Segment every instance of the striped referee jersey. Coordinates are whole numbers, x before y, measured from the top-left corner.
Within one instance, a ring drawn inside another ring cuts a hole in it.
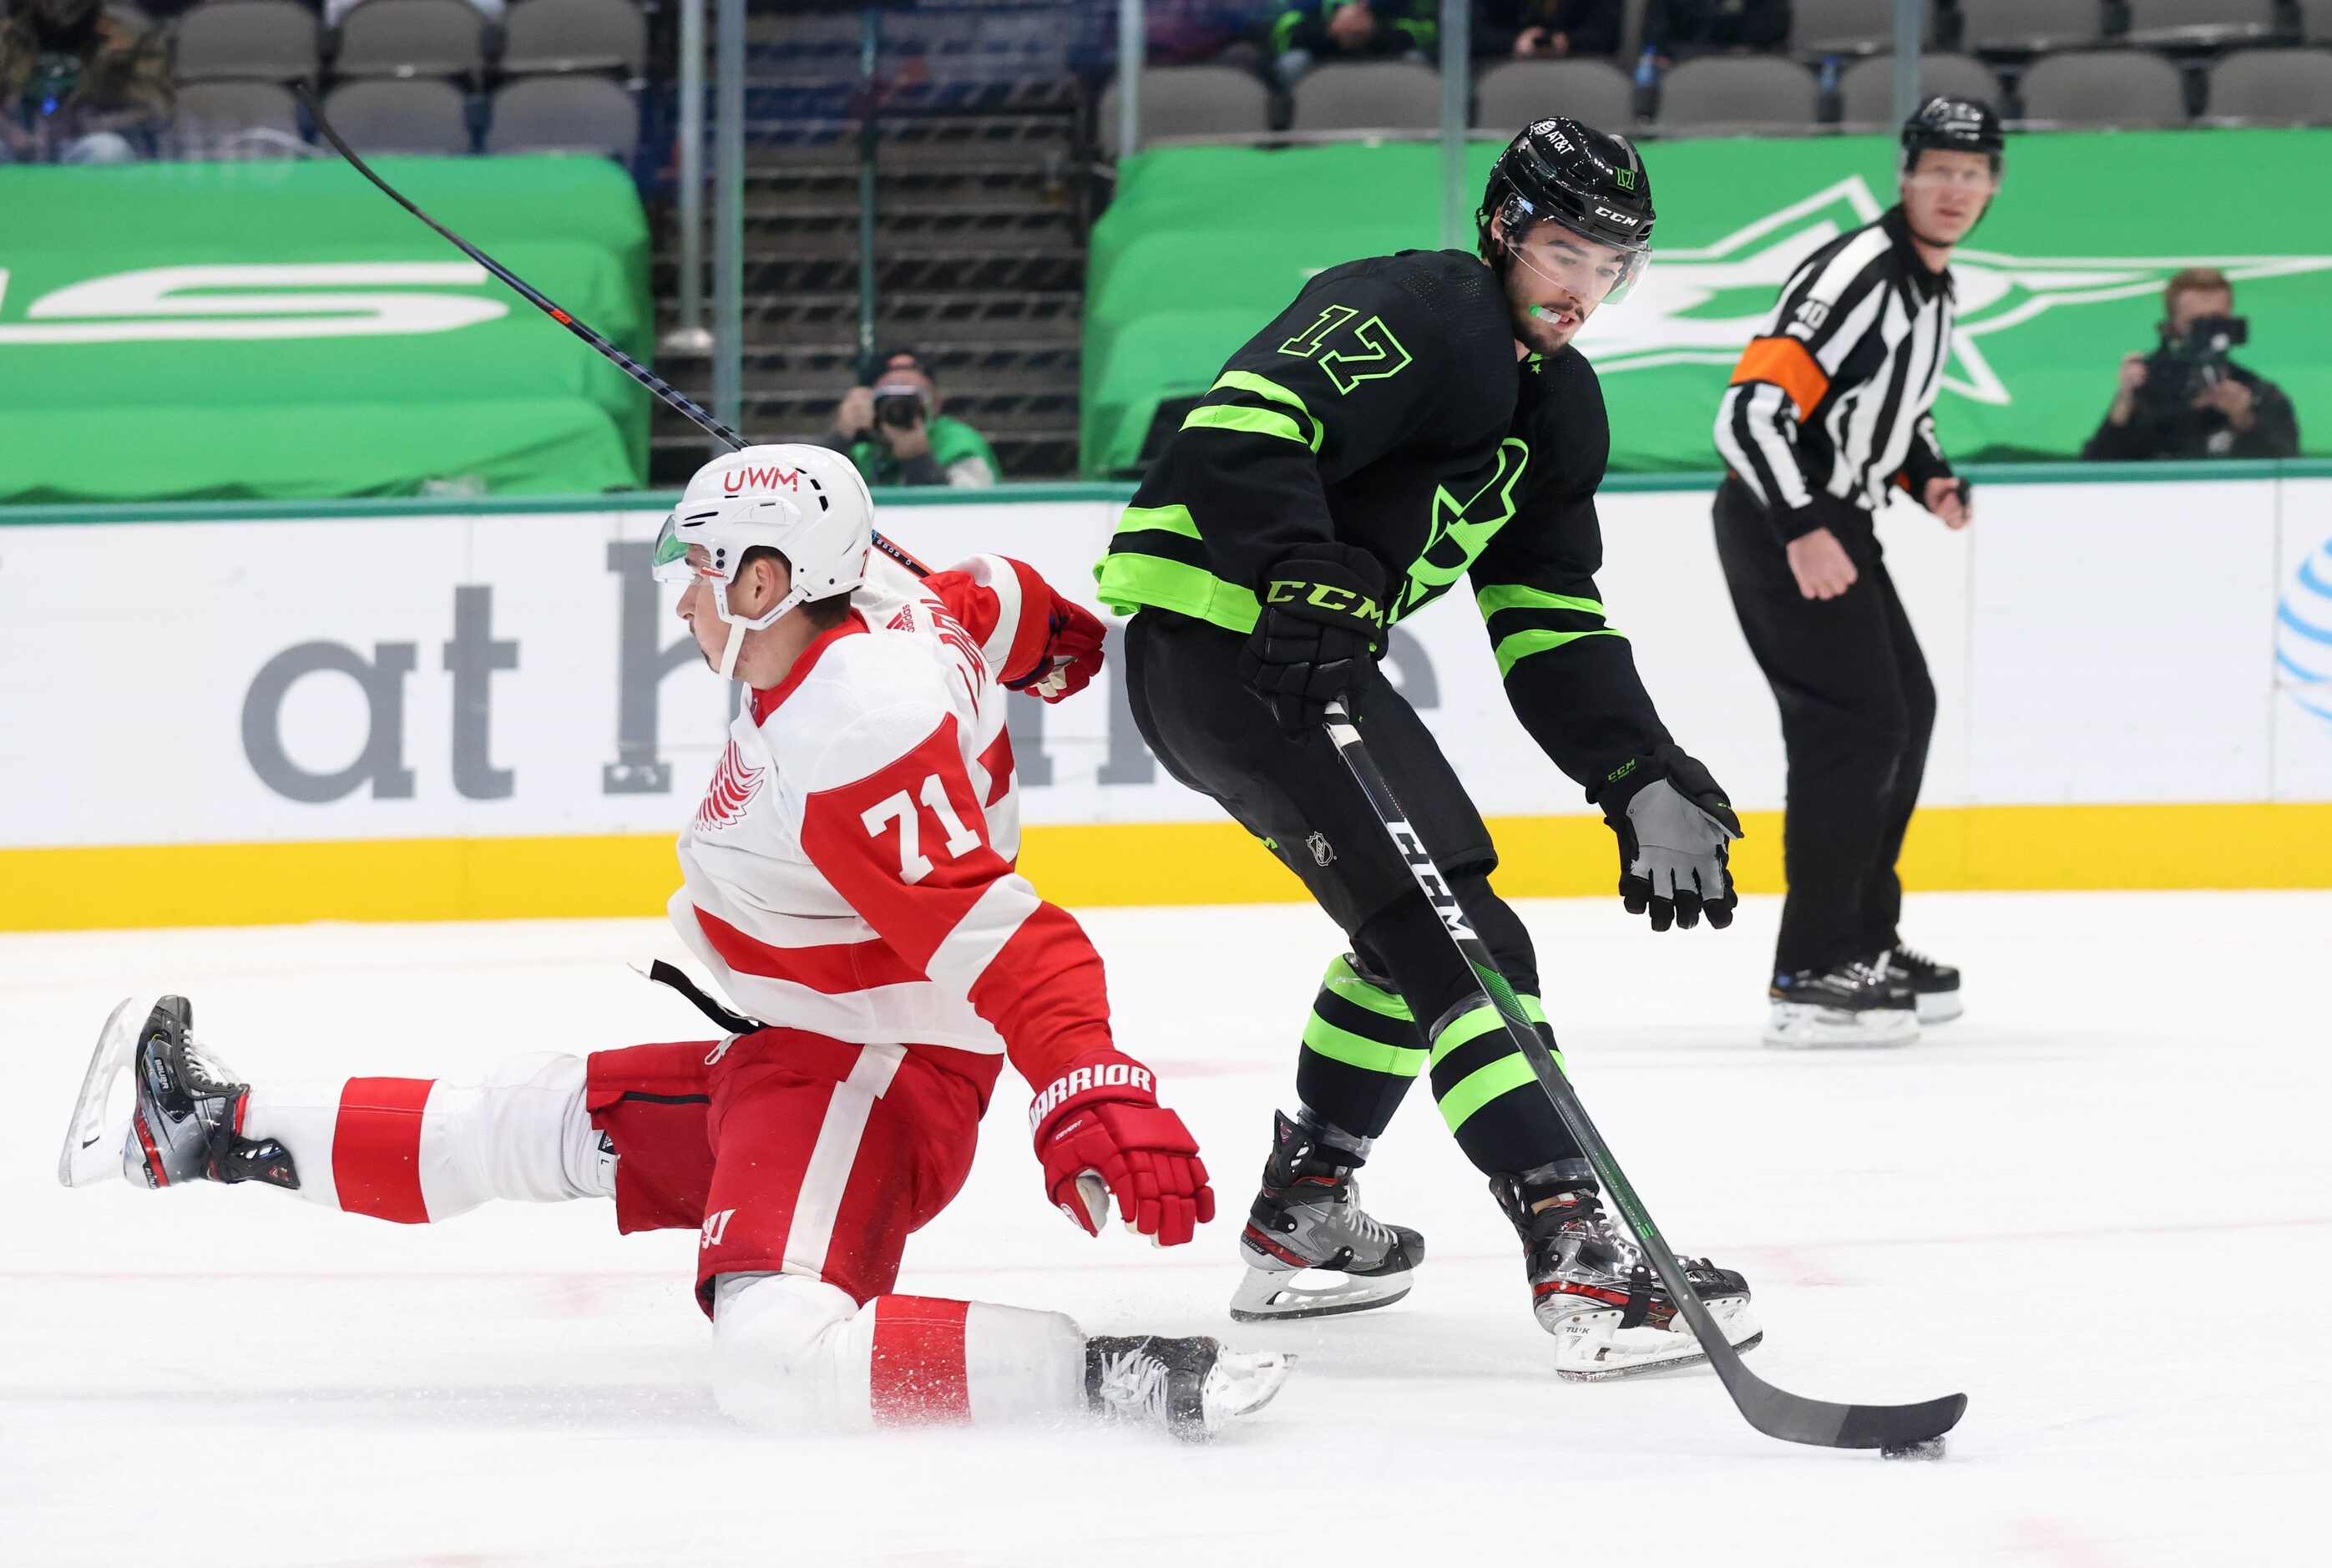
[[[1916,250],[1900,206],[1817,251],[1792,274],[1765,330],[1747,346],[1738,363],[1715,423],[1716,444],[1731,471],[1768,511],[1782,540],[1847,523],[1868,529],[1891,483],[1923,499],[1927,479],[1952,473],[1938,444],[1930,410],[1948,355],[1954,316],[1952,276],[1929,270]]]

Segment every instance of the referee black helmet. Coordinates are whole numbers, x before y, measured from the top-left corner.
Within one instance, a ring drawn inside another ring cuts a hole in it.
[[[2004,143],[2001,123],[1990,106],[1973,99],[1940,95],[1927,98],[1903,125],[1900,135],[1902,173],[1907,175],[1916,168],[1921,153],[1928,150],[1974,153],[1987,155],[1994,176],[2001,170]]]

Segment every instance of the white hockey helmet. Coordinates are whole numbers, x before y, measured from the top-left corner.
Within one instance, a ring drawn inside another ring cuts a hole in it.
[[[731,679],[745,631],[762,629],[804,602],[846,594],[863,583],[872,544],[874,503],[863,479],[848,457],[823,446],[791,444],[750,446],[715,459],[696,472],[663,528],[653,554],[654,574],[660,582],[711,584],[717,613],[731,629],[719,674]],[[726,593],[746,552],[764,546],[784,556],[791,573],[791,589],[765,613],[748,621],[731,615]],[[701,545],[707,554],[702,565],[691,562],[689,550]]]

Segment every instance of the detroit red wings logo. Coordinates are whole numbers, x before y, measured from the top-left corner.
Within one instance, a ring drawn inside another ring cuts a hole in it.
[[[765,770],[748,768],[733,738],[724,751],[707,792],[693,818],[693,827],[701,833],[731,827],[741,820],[749,805],[764,782]]]

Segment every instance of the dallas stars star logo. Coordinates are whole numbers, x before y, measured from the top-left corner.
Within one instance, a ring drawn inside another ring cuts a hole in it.
[[[1859,175],[1842,180],[1702,248],[1658,249],[1643,279],[1620,307],[1595,313],[1581,334],[1579,345],[1602,376],[1673,364],[1732,364],[1769,317],[1780,288],[1808,256],[1842,234],[1876,219],[1885,208]],[[2217,266],[2234,282],[2332,269],[2332,256],[2028,257],[1964,246],[1951,263],[1957,291],[1956,321],[1943,387],[1980,403],[2008,406],[2013,398],[1983,354],[1980,339],[2016,328],[2053,309],[2157,294],[2172,274],[2189,266]]]

